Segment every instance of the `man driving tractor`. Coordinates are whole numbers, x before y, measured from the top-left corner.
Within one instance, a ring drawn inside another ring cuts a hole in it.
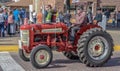
[[[73,41],[74,41],[74,39],[76,31],[80,29],[80,26],[86,23],[85,21],[86,15],[86,13],[84,12],[82,7],[78,7],[77,10],[76,19],[76,23],[71,26],[72,27],[71,30],[71,36],[70,40]]]

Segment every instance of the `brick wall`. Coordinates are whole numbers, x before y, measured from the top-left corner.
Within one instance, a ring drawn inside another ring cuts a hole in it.
[[[53,7],[53,10],[55,7],[57,9],[60,7],[61,10],[63,11],[63,8],[64,8],[64,0],[33,0],[33,6],[36,11],[39,12],[40,8],[42,7],[43,4],[42,3],[44,2],[44,5],[51,5]],[[35,2],[37,1],[37,5],[36,4]],[[37,7],[36,7],[37,6]],[[36,9],[37,9],[37,10]]]
[[[37,7],[38,11],[37,9],[38,12],[42,6],[42,3],[43,1],[45,5],[49,5],[48,4],[52,5],[53,9],[54,8],[62,7],[59,9],[64,10],[63,7],[64,9],[64,0],[33,0],[34,5],[33,3],[34,9],[35,9],[36,4],[35,5],[35,1],[39,1],[37,3],[38,4]],[[116,10],[118,10],[119,9],[120,11],[120,0],[101,0],[100,6],[102,7],[103,6],[116,6]],[[84,2],[84,1],[88,2],[92,2],[96,3],[98,1],[96,0],[80,0],[80,2]],[[96,8],[97,7],[93,8],[96,9]],[[94,9],[94,11],[95,11],[95,10]]]
[[[120,0],[101,0],[101,6],[115,6],[116,8],[116,10],[120,10]]]
[[[54,9],[55,5],[55,0],[33,0],[33,7],[38,13],[40,10],[40,9],[43,5],[44,3],[45,7],[47,5],[51,5]]]

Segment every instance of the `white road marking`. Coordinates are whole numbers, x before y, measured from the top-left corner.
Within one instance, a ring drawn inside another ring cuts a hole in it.
[[[8,52],[0,52],[0,65],[3,70],[4,71],[25,71],[16,61],[12,58]]]

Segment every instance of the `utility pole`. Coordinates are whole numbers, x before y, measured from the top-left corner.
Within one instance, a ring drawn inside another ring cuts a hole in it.
[[[42,13],[43,17],[42,22],[45,23],[45,14],[44,16],[45,12],[45,9],[44,0],[40,1],[42,2]]]

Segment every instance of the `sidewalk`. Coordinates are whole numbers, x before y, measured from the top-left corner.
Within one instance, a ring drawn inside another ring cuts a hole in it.
[[[0,38],[0,51],[16,51],[14,52],[18,51],[18,43],[19,37],[15,36],[17,37],[10,37]],[[115,47],[114,45],[114,50],[117,51],[119,51],[120,49],[120,29],[108,29],[107,32],[110,33],[110,34],[112,37],[114,41]]]
[[[18,51],[18,41],[20,37],[18,37],[18,35],[13,36],[15,37],[11,37],[7,36],[3,38],[0,37],[0,51],[11,51],[9,52],[14,51],[14,52]]]
[[[116,45],[120,45],[120,29],[116,28],[109,28],[111,29],[108,28],[107,30],[108,34],[109,32],[112,37],[114,41],[115,46]]]
[[[116,51],[120,51],[120,28],[107,28],[107,32],[110,33],[110,34],[112,37],[114,41],[115,46],[114,49]]]
[[[5,38],[0,38],[0,45],[18,45],[18,41],[19,37],[3,37]]]

